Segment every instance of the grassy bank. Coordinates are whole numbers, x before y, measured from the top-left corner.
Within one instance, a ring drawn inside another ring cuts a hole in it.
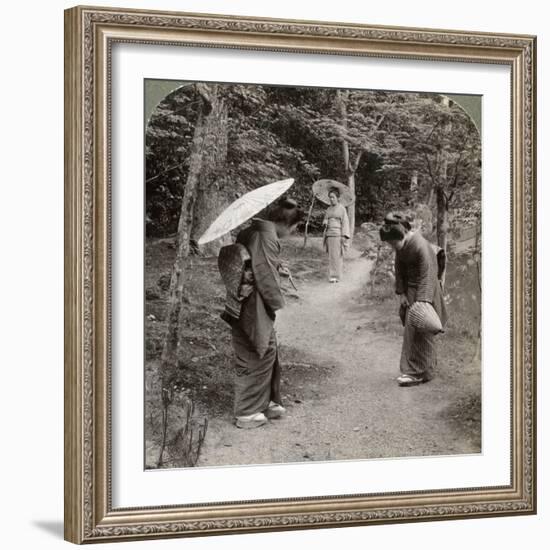
[[[168,375],[170,391],[176,396],[169,412],[170,429],[162,462],[163,468],[184,466],[181,461],[181,427],[187,420],[184,404],[189,397],[195,405],[195,424],[205,418],[220,419],[229,426],[232,418],[233,384],[232,351],[229,326],[219,317],[224,305],[225,291],[218,272],[216,258],[192,256],[188,259],[185,274],[185,302],[180,328],[181,347],[177,365],[172,366]],[[457,388],[452,401],[446,404],[441,413],[442,420],[456,427],[457,432],[480,444],[481,401],[480,396],[480,362],[477,352],[480,296],[475,263],[465,256],[450,257],[447,277],[446,294],[450,315],[446,334],[438,339],[439,364],[436,384]],[[146,403],[145,432],[147,444],[146,460],[149,467],[157,467],[163,436],[163,397],[160,382],[160,360],[166,325],[167,297],[170,273],[176,253],[172,239],[148,239],[146,245],[145,318],[146,362]],[[367,314],[358,329],[382,335],[398,349],[402,336],[402,328],[397,313],[397,305],[391,277],[381,272],[373,289],[368,282],[353,300],[353,307],[362,307]],[[280,350],[283,366],[283,392],[287,403],[299,405],[303,400],[314,399],[320,382],[331,376],[331,367],[317,352],[317,360],[301,349],[282,344]],[[326,258],[320,238],[311,238],[304,249],[302,237],[295,237],[283,243],[282,259],[288,262],[299,289],[306,289],[308,285],[326,279]],[[299,323],[314,324],[317,320],[314,314],[307,316],[299,303]],[[284,289],[288,303],[300,302],[300,296],[285,283]],[[368,238],[359,232],[353,244],[360,251],[368,246]],[[397,373],[397,365],[388,365],[389,369]],[[357,342],[352,335],[349,345],[353,347]],[[323,285],[317,285],[318,292],[325,292]]]
[[[225,290],[218,271],[216,257],[191,256],[187,261],[185,272],[185,304],[180,326],[180,351],[177,364],[167,373],[168,384],[180,399],[190,398],[194,404],[196,419],[231,416],[233,396],[233,376],[232,353],[229,327],[220,317],[225,301]],[[145,370],[146,396],[145,433],[147,444],[146,462],[149,467],[156,467],[163,437],[162,394],[160,371],[160,361],[166,326],[167,300],[171,269],[175,256],[174,239],[149,239],[146,244],[145,303]],[[284,243],[282,259],[288,261],[297,285],[324,277],[324,258],[319,239],[312,239],[304,249],[302,238],[296,237]],[[304,353],[284,345],[279,349],[286,368],[283,382],[290,387],[304,386],[310,378],[317,379],[325,374],[326,366],[313,364]],[[163,466],[168,467],[182,466],[168,444]],[[298,294],[286,283],[284,289],[287,301],[299,300]],[[179,413],[172,407],[174,417],[170,422],[178,424],[185,422],[184,413]],[[168,439],[176,437],[171,429]]]
[[[445,334],[437,338],[438,362],[437,377],[444,384],[462,385],[465,391],[459,400],[450,404],[443,414],[449,422],[456,424],[457,428],[480,440],[481,412],[481,365],[480,350],[481,294],[478,275],[477,265],[469,253],[450,254],[447,264],[445,291],[445,299],[449,316]],[[398,313],[398,302],[395,295],[393,278],[381,276],[374,287],[365,288],[360,302],[374,311],[373,321],[364,326],[376,332],[393,333],[397,339],[402,337],[402,328]]]

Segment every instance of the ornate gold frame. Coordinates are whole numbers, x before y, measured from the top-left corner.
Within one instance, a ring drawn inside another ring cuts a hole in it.
[[[366,524],[536,513],[535,369],[536,330],[535,261],[536,240],[535,131],[535,69],[536,37],[528,36],[312,22],[99,8],[77,7],[65,11],[65,511],[65,539],[78,543],[193,535],[361,525]],[[110,502],[109,252],[109,120],[110,53],[112,44],[120,41],[265,50],[340,54],[506,64],[512,70],[512,310],[512,484],[502,487],[319,498],[138,509],[113,509]]]

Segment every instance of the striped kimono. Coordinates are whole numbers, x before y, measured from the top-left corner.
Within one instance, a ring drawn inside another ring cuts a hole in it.
[[[427,302],[433,305],[444,327],[447,317],[441,285],[438,279],[438,265],[435,251],[431,244],[418,232],[411,234],[401,250],[396,251],[395,263],[396,283],[396,294],[406,294],[410,306],[416,301]],[[405,320],[404,337],[400,362],[400,369],[402,373],[429,380],[433,377],[433,372],[437,364],[437,359],[435,343],[435,335],[418,331],[410,325],[407,314]]]

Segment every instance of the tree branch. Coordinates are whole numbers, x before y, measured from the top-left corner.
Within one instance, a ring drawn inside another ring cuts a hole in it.
[[[447,196],[445,197],[447,206],[449,205],[453,198],[455,194],[456,189],[453,189],[447,198]]]
[[[361,159],[363,155],[368,150],[365,148],[361,148],[351,168],[351,173],[355,173],[357,170],[359,166]]]
[[[438,181],[434,176],[432,170],[431,164],[427,154],[424,151],[423,155],[425,159],[428,170],[428,172],[434,186],[438,186]]]
[[[146,179],[146,183],[153,181],[163,175],[170,171],[180,167],[184,164],[185,164],[186,160],[182,162],[167,168],[159,173]]]
[[[385,119],[386,118],[386,114],[382,114],[377,122],[375,126],[375,130],[378,130],[380,127],[382,123]]]
[[[213,101],[212,96],[210,90],[206,84],[200,83],[196,83],[196,90],[203,102],[203,111],[206,116],[211,112],[213,105]]]
[[[451,191],[449,195],[446,199],[448,206],[453,198],[458,187],[459,168],[463,157],[463,152],[461,152],[455,164],[455,168],[452,183],[449,187]]]
[[[453,190],[457,185],[458,176],[458,172],[462,159],[463,155],[463,151],[461,151],[457,160],[455,164],[455,168],[452,186]]]
[[[366,146],[362,146],[355,160],[350,167],[350,171],[352,174],[356,172],[359,166],[361,160],[364,153],[368,152],[369,148]],[[374,131],[378,130],[385,119],[387,115],[382,114],[379,118],[375,125]]]
[[[347,115],[346,108],[342,92],[339,89],[336,94],[336,102],[341,119],[341,124],[343,128],[347,131]],[[345,138],[341,137],[341,143],[345,170],[346,176],[349,172],[350,168],[350,164],[349,145]]]
[[[437,128],[441,123],[441,121],[437,121],[431,130],[426,138],[426,141],[428,141],[431,137]]]

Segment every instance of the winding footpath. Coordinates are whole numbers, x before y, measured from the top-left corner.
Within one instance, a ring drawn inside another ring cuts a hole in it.
[[[368,280],[369,262],[353,249],[347,261],[344,280],[337,284],[316,281],[302,284],[299,289],[300,300],[291,303],[278,314],[277,331],[282,350],[284,406],[288,408],[286,416],[256,430],[239,430],[234,426],[230,415],[210,419],[208,432],[198,466],[257,464],[451,454],[480,452],[475,443],[459,433],[442,412],[464,389],[446,384],[438,377],[428,384],[410,388],[401,388],[396,385],[401,344],[400,338],[385,331],[371,328],[377,323],[373,312],[357,301]],[[307,365],[319,365],[297,383],[290,384],[292,365],[285,367],[284,350],[291,348],[305,358],[301,368],[307,370]]]

